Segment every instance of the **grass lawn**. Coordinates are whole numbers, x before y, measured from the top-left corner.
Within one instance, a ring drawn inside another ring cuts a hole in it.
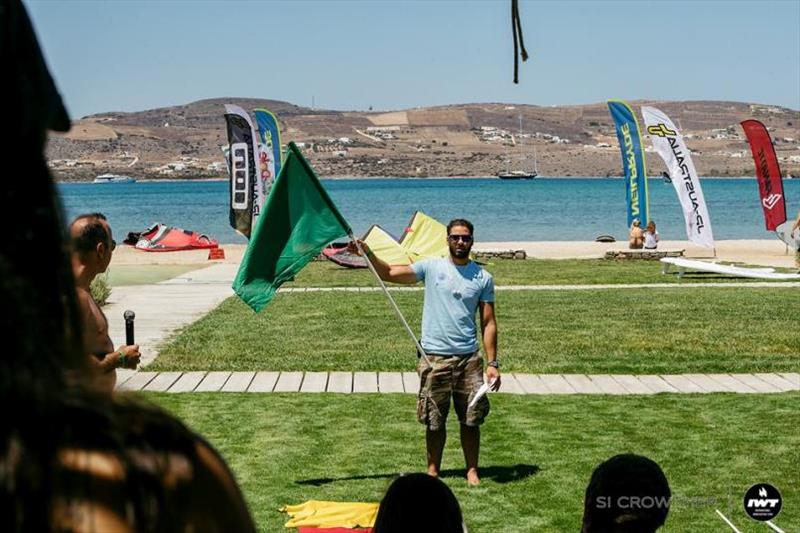
[[[656,373],[794,371],[800,368],[800,337],[796,312],[800,307],[800,290],[746,287],[698,288],[690,289],[643,289],[556,291],[498,291],[499,355],[506,371],[537,373]],[[412,370],[415,362],[413,346],[382,293],[316,292],[279,295],[262,313],[256,314],[236,297],[230,299],[169,341],[149,370]],[[422,292],[393,293],[410,324],[419,332]]]
[[[800,440],[799,393],[765,395],[671,395],[615,397],[567,396],[493,396],[491,414],[483,430],[481,459],[483,482],[476,490],[466,486],[454,417],[444,459],[444,481],[453,489],[462,506],[470,533],[515,532],[556,532],[579,531],[585,486],[595,465],[615,454],[629,452],[647,455],[662,466],[672,487],[673,503],[664,532],[728,531],[713,510],[718,508],[744,531],[767,531],[766,527],[749,521],[742,508],[743,493],[755,482],[770,482],[782,492],[784,508],[775,522],[787,532],[800,530]],[[345,501],[378,501],[395,474],[424,470],[424,429],[414,420],[414,395],[255,394],[197,393],[184,395],[150,394],[146,397],[173,412],[211,441],[229,462],[242,487],[261,531],[280,532],[287,516],[276,512],[281,505],[313,499]]]
[[[111,287],[150,284],[161,282],[181,275],[187,272],[202,268],[206,268],[206,265],[123,265],[113,266],[108,269],[108,283]]]
[[[688,273],[682,278],[678,278],[675,274],[663,275],[660,261],[647,261],[641,260],[619,261],[598,259],[594,260],[512,260],[494,259],[483,265],[494,277],[497,285],[596,284],[669,283],[724,282],[753,282],[758,280],[732,277],[709,273]],[[313,261],[299,274],[294,282],[286,283],[285,287],[327,287],[358,286],[373,287],[378,285],[373,275],[366,269],[350,269],[338,266],[329,261]]]

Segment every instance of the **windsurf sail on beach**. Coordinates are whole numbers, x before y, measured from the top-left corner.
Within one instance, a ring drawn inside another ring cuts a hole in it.
[[[405,251],[394,237],[378,225],[372,225],[362,239],[369,247],[372,252],[379,258],[390,265],[408,265],[412,262]]]
[[[413,215],[400,240],[398,241],[378,225],[373,225],[365,235],[363,239],[377,257],[391,265],[408,265],[423,259],[437,257],[446,257],[449,253],[447,242],[447,232],[444,224],[420,211],[416,211]]]
[[[166,252],[199,249],[211,249],[219,247],[218,241],[204,234],[198,232],[170,226],[159,223],[155,223],[141,232],[130,232],[123,242],[140,250],[151,252]]]
[[[685,220],[687,236],[689,240],[699,245],[710,248],[715,247],[709,215],[700,182],[688,148],[685,144],[682,136],[671,120],[661,111],[656,108],[644,106],[641,109],[647,131],[654,147],[668,168],[670,180],[675,189],[682,207]]]
[[[256,142],[256,136],[252,121],[245,110],[238,106],[225,104],[225,116],[228,140],[228,165],[230,177],[230,209],[229,218],[231,226],[239,233],[249,239],[261,206],[255,201],[256,188],[254,182],[258,179],[256,159],[258,152]]]
[[[280,132],[277,120],[274,114],[265,109],[255,109],[254,114],[258,131],[259,165],[259,181],[260,187],[257,191],[257,201],[261,207],[269,193],[272,183],[280,171],[282,161]]]
[[[623,101],[615,100],[609,100],[608,105],[610,113],[615,123],[617,135],[621,151],[626,187],[627,211],[627,223],[630,228],[635,218],[646,224],[649,219],[649,208],[647,182],[645,168],[645,162],[640,132],[635,114],[628,104]]]
[[[424,258],[439,257],[446,257],[450,255],[447,243],[447,230],[444,224],[420,211],[416,211],[413,215],[400,240],[400,245],[414,262]]]
[[[322,249],[322,255],[327,259],[340,266],[357,269],[364,268],[368,268],[365,257],[350,251],[347,242],[334,242]]]

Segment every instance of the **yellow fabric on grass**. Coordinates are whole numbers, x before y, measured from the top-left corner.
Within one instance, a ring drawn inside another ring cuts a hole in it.
[[[301,504],[284,506],[278,510],[288,514],[292,518],[285,524],[285,528],[296,528],[301,526],[323,528],[329,527],[362,528],[370,528],[374,526],[378,510],[379,503],[341,502],[310,500]]]

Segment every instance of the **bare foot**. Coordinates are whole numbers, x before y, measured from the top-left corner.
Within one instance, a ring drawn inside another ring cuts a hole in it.
[[[477,469],[471,468],[467,471],[467,475],[466,475],[469,486],[478,486],[480,483],[480,479],[478,475]]]
[[[433,466],[429,466],[427,470],[427,474],[433,477],[438,477],[438,475],[439,473],[437,468]]]

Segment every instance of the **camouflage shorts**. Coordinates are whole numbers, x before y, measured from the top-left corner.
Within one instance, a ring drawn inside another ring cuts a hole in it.
[[[473,407],[467,407],[477,391],[484,384],[484,363],[479,351],[470,356],[446,356],[428,355],[433,367],[429,367],[424,359],[420,358],[417,368],[420,379],[420,389],[418,397],[417,412],[419,422],[426,425],[430,430],[437,431],[444,428],[449,410],[451,396],[460,422],[468,426],[478,426],[482,424],[490,409],[488,398],[485,394]]]

